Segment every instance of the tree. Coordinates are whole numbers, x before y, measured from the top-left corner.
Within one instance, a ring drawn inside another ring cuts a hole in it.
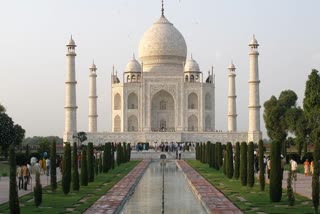
[[[120,165],[122,162],[122,148],[121,143],[118,143],[117,146],[117,158],[116,156],[117,162],[117,166],[121,166]]]
[[[42,202],[42,186],[40,180],[40,173],[38,170],[36,173],[36,184],[34,188],[34,198],[35,206],[38,207],[39,207],[39,206]]]
[[[247,184],[247,144],[246,142],[242,142],[240,148],[240,154],[241,152],[240,159],[240,177],[242,186],[246,186]]]
[[[108,172],[111,167],[111,143],[106,143],[104,147],[103,162],[103,172],[106,173]]]
[[[72,189],[75,191],[79,191],[80,187],[79,180],[78,161],[78,157],[77,146],[76,141],[75,143],[74,141],[72,151],[73,149],[72,156],[72,166],[73,170],[72,177]]]
[[[277,202],[281,201],[282,193],[282,180],[281,161],[281,144],[279,141],[275,141],[271,143],[270,158],[271,163],[270,176],[270,198],[272,202]]]
[[[6,111],[5,107],[4,106],[0,104],[0,113],[5,113]]]
[[[50,151],[50,161],[51,165],[50,170],[50,178],[51,190],[54,191],[57,189],[57,182],[56,167],[56,142],[54,139],[51,144]]]
[[[5,113],[0,113],[0,144],[5,155],[5,159],[9,158],[8,157],[8,149],[11,144],[14,144],[15,140],[15,134],[14,123],[12,119]]]
[[[88,180],[89,182],[93,182],[94,180],[94,158],[93,147],[93,143],[91,142],[89,142],[88,145],[87,157],[88,163]]]
[[[29,145],[27,143],[26,148],[25,155],[27,158],[28,160],[30,155],[29,153],[30,153],[29,149]]]
[[[71,150],[70,143],[66,142],[68,143],[65,143],[64,152],[63,170],[62,181],[62,188],[65,195],[66,195],[70,192],[71,176]]]
[[[223,172],[226,177],[227,175],[227,168],[228,162],[227,153],[225,150],[223,153]]]
[[[212,149],[212,155],[211,153],[212,157],[212,166],[210,167],[215,168],[216,166],[216,152],[215,154],[216,150],[216,145],[214,142],[211,147]]]
[[[233,164],[233,153],[232,146],[231,142],[228,142],[227,145],[227,151],[226,149],[227,153],[227,176],[230,180],[233,176],[234,171]]]
[[[314,144],[314,151],[313,156],[314,160],[314,172],[312,176],[312,199],[315,211],[316,214],[318,213],[319,199],[319,169],[320,151],[320,128],[319,128],[312,132],[312,137]]]
[[[234,169],[234,177],[237,181],[239,179],[240,173],[240,143],[238,142],[236,142],[235,151],[235,155],[234,162],[235,160]]]
[[[86,148],[85,146],[82,150],[81,165],[81,185],[84,186],[88,186],[88,176],[87,159]]]
[[[247,179],[247,183],[249,187],[253,187],[255,181],[254,178],[254,145],[252,141],[250,143],[249,141],[247,155],[248,161],[248,165],[247,174],[248,172]]]
[[[19,200],[18,195],[17,189],[16,174],[16,164],[15,149],[14,145],[10,145],[9,149],[9,153],[10,175],[9,194],[9,201],[10,213],[13,214],[19,214],[20,212]]]
[[[265,187],[265,174],[264,157],[264,149],[263,140],[260,140],[259,143],[258,147],[259,149],[259,170],[260,168],[259,174],[260,190],[263,191],[264,191]]]
[[[287,188],[288,204],[289,206],[293,206],[295,202],[295,198],[292,186],[292,179],[293,181],[292,174],[292,170],[290,166],[289,168],[287,182]]]
[[[290,110],[296,107],[297,96],[295,92],[290,90],[285,90],[287,91],[282,91],[278,99],[273,95],[269,100],[264,103],[264,108],[265,108],[263,117],[265,122],[268,136],[273,140],[279,141],[282,145],[282,152],[285,156],[286,150],[285,139],[286,139],[290,125],[288,125],[288,117],[291,116]]]

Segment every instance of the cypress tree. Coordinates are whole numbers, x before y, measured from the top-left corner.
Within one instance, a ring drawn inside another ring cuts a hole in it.
[[[117,162],[117,166],[121,166],[119,165],[123,162],[121,160],[121,156],[122,150],[121,152],[122,148],[121,143],[118,143],[117,146],[117,151],[116,149],[117,154],[116,152],[117,158],[116,156]]]
[[[100,156],[99,161],[99,173],[102,173],[103,171],[102,160],[102,156]]]
[[[91,142],[89,142],[88,145],[87,157],[88,165],[88,180],[89,182],[93,182],[94,180],[94,160],[93,147],[93,143]]]
[[[219,144],[217,141],[215,148],[215,167],[218,171],[220,169],[219,158]]]
[[[281,201],[282,193],[282,185],[281,166],[281,144],[279,141],[275,141],[271,143],[270,159],[271,163],[270,170],[270,198],[272,202],[277,202]]]
[[[235,155],[234,162],[235,160],[234,169],[234,177],[237,181],[239,179],[240,173],[240,144],[241,143],[237,142],[235,148]]]
[[[84,147],[82,151],[81,164],[81,185],[84,186],[88,186],[88,173],[87,158],[86,147]]]
[[[65,195],[66,195],[70,192],[71,176],[71,148],[69,142],[65,143],[64,152],[63,170],[62,181],[62,188]]]
[[[127,161],[127,147],[126,149],[127,144],[125,142],[123,143],[122,152],[123,155],[122,158],[123,156],[122,163],[126,163]]]
[[[234,171],[233,164],[233,155],[232,146],[231,142],[228,142],[227,145],[226,149],[227,147],[227,176],[230,180],[233,176]]]
[[[314,172],[312,176],[312,198],[314,209],[314,213],[318,213],[319,199],[319,168],[320,150],[320,130],[318,127],[312,134],[312,136],[314,144],[313,163],[314,163]]]
[[[103,172],[106,173],[108,172],[108,157],[110,157],[106,154],[108,154],[108,143],[105,143],[104,147],[103,158],[102,156],[103,160]]]
[[[73,171],[72,176],[72,189],[75,191],[79,191],[80,187],[79,180],[78,161],[77,149],[77,145],[75,141],[73,144],[73,148],[71,149],[73,149],[72,162]]]
[[[110,149],[111,153],[111,158],[110,167],[111,167],[110,170],[111,168],[114,169],[115,167],[115,145],[113,142],[111,145],[111,151]]]
[[[10,171],[9,198],[9,203],[10,213],[13,214],[19,214],[20,212],[20,208],[18,194],[17,190],[16,173],[16,165],[15,148],[13,144],[12,143],[9,147],[9,157]]]
[[[212,147],[212,168],[215,168],[216,166],[216,154],[215,156],[216,149],[216,145],[214,142],[211,147]]]
[[[129,143],[127,147],[127,149],[128,161],[132,160],[131,159],[131,144]]]
[[[221,168],[223,164],[223,159],[222,161],[223,157],[223,151],[221,142],[216,143],[218,144],[218,160],[219,168]]]
[[[228,162],[227,153],[225,150],[223,153],[223,172],[226,177],[227,175],[227,168]]]
[[[288,172],[287,184],[287,188],[288,204],[289,206],[293,206],[295,202],[295,199],[292,186],[292,170],[290,165]]]
[[[40,172],[38,171],[36,171],[36,184],[34,188],[34,202],[36,207],[38,207],[42,202],[42,186],[40,182]]]
[[[265,175],[264,158],[263,141],[261,140],[260,139],[258,147],[259,149],[259,170],[260,168],[259,174],[260,190],[263,191],[264,191],[265,187]]]
[[[242,142],[240,148],[240,177],[242,186],[246,186],[247,184],[247,144],[246,142]]]
[[[196,160],[199,160],[199,143],[196,143],[195,151],[196,153]]]
[[[209,165],[210,161],[210,142],[209,140],[206,144],[206,161],[205,159],[206,163],[208,163]]]
[[[202,143],[199,143],[199,160],[202,164]]]
[[[50,178],[51,190],[54,191],[57,189],[57,182],[56,167],[56,142],[54,139],[51,144],[50,151],[50,161],[51,165],[50,170]]]
[[[250,143],[249,141],[248,148],[248,157],[247,155],[248,159],[248,169],[247,173],[248,173],[247,179],[247,183],[249,187],[253,187],[255,181],[254,180],[255,175],[254,174],[254,145],[252,141]]]

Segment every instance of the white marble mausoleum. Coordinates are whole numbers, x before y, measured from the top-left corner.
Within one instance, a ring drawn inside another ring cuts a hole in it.
[[[111,98],[112,132],[98,132],[97,121],[98,116],[97,107],[97,95],[96,88],[97,68],[94,62],[90,68],[89,79],[90,83],[89,94],[89,103],[88,140],[97,144],[108,142],[125,142],[129,143],[146,142],[203,142],[207,141],[224,143],[228,142],[247,141],[257,142],[262,136],[260,129],[259,75],[258,64],[258,41],[253,37],[249,44],[250,48],[249,57],[250,64],[249,77],[249,121],[248,132],[237,132],[236,93],[235,66],[231,62],[229,70],[228,114],[225,119],[228,123],[228,131],[217,131],[215,124],[215,83],[213,69],[206,74],[200,70],[200,66],[192,56],[187,57],[187,45],[183,36],[165,16],[162,9],[161,17],[143,34],[139,47],[139,57],[133,56],[127,65],[123,75],[119,76],[113,69],[111,77]],[[72,37],[67,45],[66,103],[65,108],[65,124],[64,141],[73,142],[77,131],[76,77],[75,60],[76,54],[75,50],[76,46]]]

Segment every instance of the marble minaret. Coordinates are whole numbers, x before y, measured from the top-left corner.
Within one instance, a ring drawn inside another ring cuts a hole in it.
[[[258,140],[261,139],[260,122],[260,111],[261,105],[260,107],[259,85],[260,83],[259,76],[258,55],[259,57],[258,47],[259,45],[254,35],[249,45],[250,47],[250,54],[249,52],[250,59],[250,63],[249,86],[249,121],[248,138],[248,142],[253,141],[257,143]]]
[[[89,116],[88,127],[88,132],[96,133],[97,131],[97,116],[98,118],[97,111],[97,98],[98,98],[96,90],[96,79],[97,75],[96,72],[97,68],[95,64],[94,65],[94,61],[89,69],[90,70],[89,79],[89,113],[88,118]]]
[[[235,71],[236,69],[232,61],[228,68],[229,72],[229,81],[228,100],[228,132],[236,132],[237,130],[237,122],[236,103],[236,89],[235,78],[236,76]]]
[[[73,135],[77,133],[77,115],[76,94],[76,86],[77,82],[76,80],[75,63],[75,59],[76,55],[75,50],[76,45],[72,37],[72,35],[67,45],[67,52],[66,54],[67,58],[66,79],[65,85],[66,85],[65,107],[65,125],[64,138],[64,142],[69,142],[71,143],[73,139]]]

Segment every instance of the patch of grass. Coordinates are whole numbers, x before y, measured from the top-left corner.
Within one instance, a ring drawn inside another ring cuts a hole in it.
[[[51,213],[67,213],[69,212],[82,213],[88,208],[103,195],[107,193],[109,189],[131,171],[140,161],[130,161],[130,162],[122,164],[114,169],[105,174],[103,173],[95,177],[95,181],[89,183],[87,187],[81,186],[79,192],[71,191],[68,195],[64,195],[63,190],[62,192],[61,181],[58,185],[58,188],[56,192],[51,192],[50,187],[43,188],[43,197],[42,204],[37,208],[35,207],[33,199],[33,192],[20,198],[19,199],[22,213],[32,213],[34,212],[50,214]],[[8,203],[0,205],[0,213],[9,213]]]
[[[5,177],[7,177],[9,174],[9,164],[5,163],[1,163],[0,166],[0,176]]]
[[[269,196],[269,185],[267,184],[264,192],[261,192],[259,183],[257,179],[255,180],[255,184],[253,188],[245,187],[242,186],[240,180],[229,179],[225,177],[222,171],[218,171],[215,169],[209,167],[208,164],[203,164],[198,161],[194,160],[187,160],[188,164],[201,174],[204,177],[214,186],[218,189],[235,204],[245,213],[251,214],[260,212],[269,213],[280,213],[301,214],[314,213],[312,201],[309,199],[301,196],[295,193],[295,197],[296,201],[293,207],[288,206],[286,191],[287,190],[283,189],[282,201],[277,203],[271,202]]]

